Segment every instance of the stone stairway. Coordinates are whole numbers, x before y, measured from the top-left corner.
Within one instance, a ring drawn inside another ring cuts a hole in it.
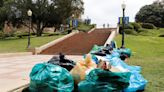
[[[52,46],[47,48],[40,52],[40,54],[45,54],[52,55],[57,54],[61,52],[67,55],[80,55],[88,53],[95,44],[98,45],[99,45],[103,46],[107,40],[110,34],[112,29],[97,29],[93,30],[89,32],[80,32],[68,38],[63,40],[63,41],[58,42],[57,44],[53,45]]]

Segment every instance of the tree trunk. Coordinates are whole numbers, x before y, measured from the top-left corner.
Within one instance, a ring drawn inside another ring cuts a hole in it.
[[[37,26],[37,31],[36,35],[39,37],[40,36],[42,36],[43,29],[44,28],[40,26],[42,26],[40,21],[39,23],[38,21]]]
[[[37,37],[43,36],[42,35],[42,31],[43,30],[39,29],[37,31],[37,35],[36,33]]]

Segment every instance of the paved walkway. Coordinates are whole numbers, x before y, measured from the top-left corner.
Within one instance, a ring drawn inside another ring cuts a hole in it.
[[[9,57],[1,57],[0,60],[0,92],[6,92],[13,89],[29,83],[29,73],[30,73],[32,68],[35,64],[48,61],[52,56],[53,55],[28,55],[26,56]],[[66,57],[75,61],[78,61],[82,59],[82,56],[66,56]]]

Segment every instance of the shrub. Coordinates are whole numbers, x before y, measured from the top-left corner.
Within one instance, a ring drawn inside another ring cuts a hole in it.
[[[0,37],[1,39],[4,35],[4,34],[1,30],[0,32]]]
[[[91,29],[95,27],[95,25],[89,25],[81,23],[81,25],[80,23],[77,29],[80,31],[86,32],[91,30]]]
[[[2,31],[0,31],[0,38],[3,38],[14,37],[14,34],[12,33],[5,33]]]
[[[131,29],[125,29],[125,33],[128,34],[137,35],[137,32],[135,30]]]
[[[158,36],[159,35],[159,31],[152,29],[154,30],[150,29],[142,29],[138,30],[140,31],[139,35],[148,36]]]
[[[153,24],[149,23],[142,23],[141,26],[142,24],[142,28],[151,29],[155,29],[156,28]]]
[[[43,33],[42,36],[46,36],[44,37],[49,36],[54,36],[56,34],[54,33]]]
[[[131,24],[127,24],[129,25],[125,25],[124,28],[127,29],[134,29],[133,25]],[[120,29],[122,29],[122,25],[120,25]]]
[[[125,25],[125,29],[134,29],[133,25],[131,24],[127,24],[129,25]]]
[[[16,31],[15,33],[14,31],[14,36],[19,38],[23,38],[24,36],[28,36],[28,32],[26,32]]]
[[[139,32],[143,33],[144,31],[144,33],[149,31],[146,29],[141,28],[141,29],[138,30],[138,33],[141,33]]]
[[[159,37],[164,37],[164,34],[160,34]]]
[[[3,27],[0,23],[0,31],[3,30]]]
[[[134,30],[138,32],[138,30],[142,28],[140,24],[138,23],[134,22],[130,24],[133,25],[134,29]]]
[[[130,30],[134,30],[134,29],[133,25],[129,24],[127,25],[125,25],[124,29]],[[119,33],[121,34],[123,29],[122,25],[119,25]]]

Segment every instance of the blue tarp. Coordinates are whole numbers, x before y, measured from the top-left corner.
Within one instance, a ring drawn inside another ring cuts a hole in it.
[[[141,67],[139,66],[131,66],[126,63],[122,60],[120,59],[120,55],[123,54],[127,55],[129,58],[131,55],[131,50],[127,48],[125,49],[120,49],[114,48],[111,54],[107,54],[106,56],[100,58],[104,58],[104,60],[108,61],[108,63],[109,61],[111,65],[119,69],[123,72],[130,72],[131,74],[129,82],[130,84],[125,90],[124,88],[124,92],[135,92],[139,90],[144,90],[146,85],[148,81],[144,79],[142,75],[140,74],[141,70]],[[98,47],[100,51],[103,47],[102,46],[100,47],[96,46],[97,49]],[[98,62],[98,59],[95,59],[95,57],[93,58],[95,62]],[[100,57],[100,56],[98,57],[99,59]],[[92,50],[94,50],[93,48]]]

